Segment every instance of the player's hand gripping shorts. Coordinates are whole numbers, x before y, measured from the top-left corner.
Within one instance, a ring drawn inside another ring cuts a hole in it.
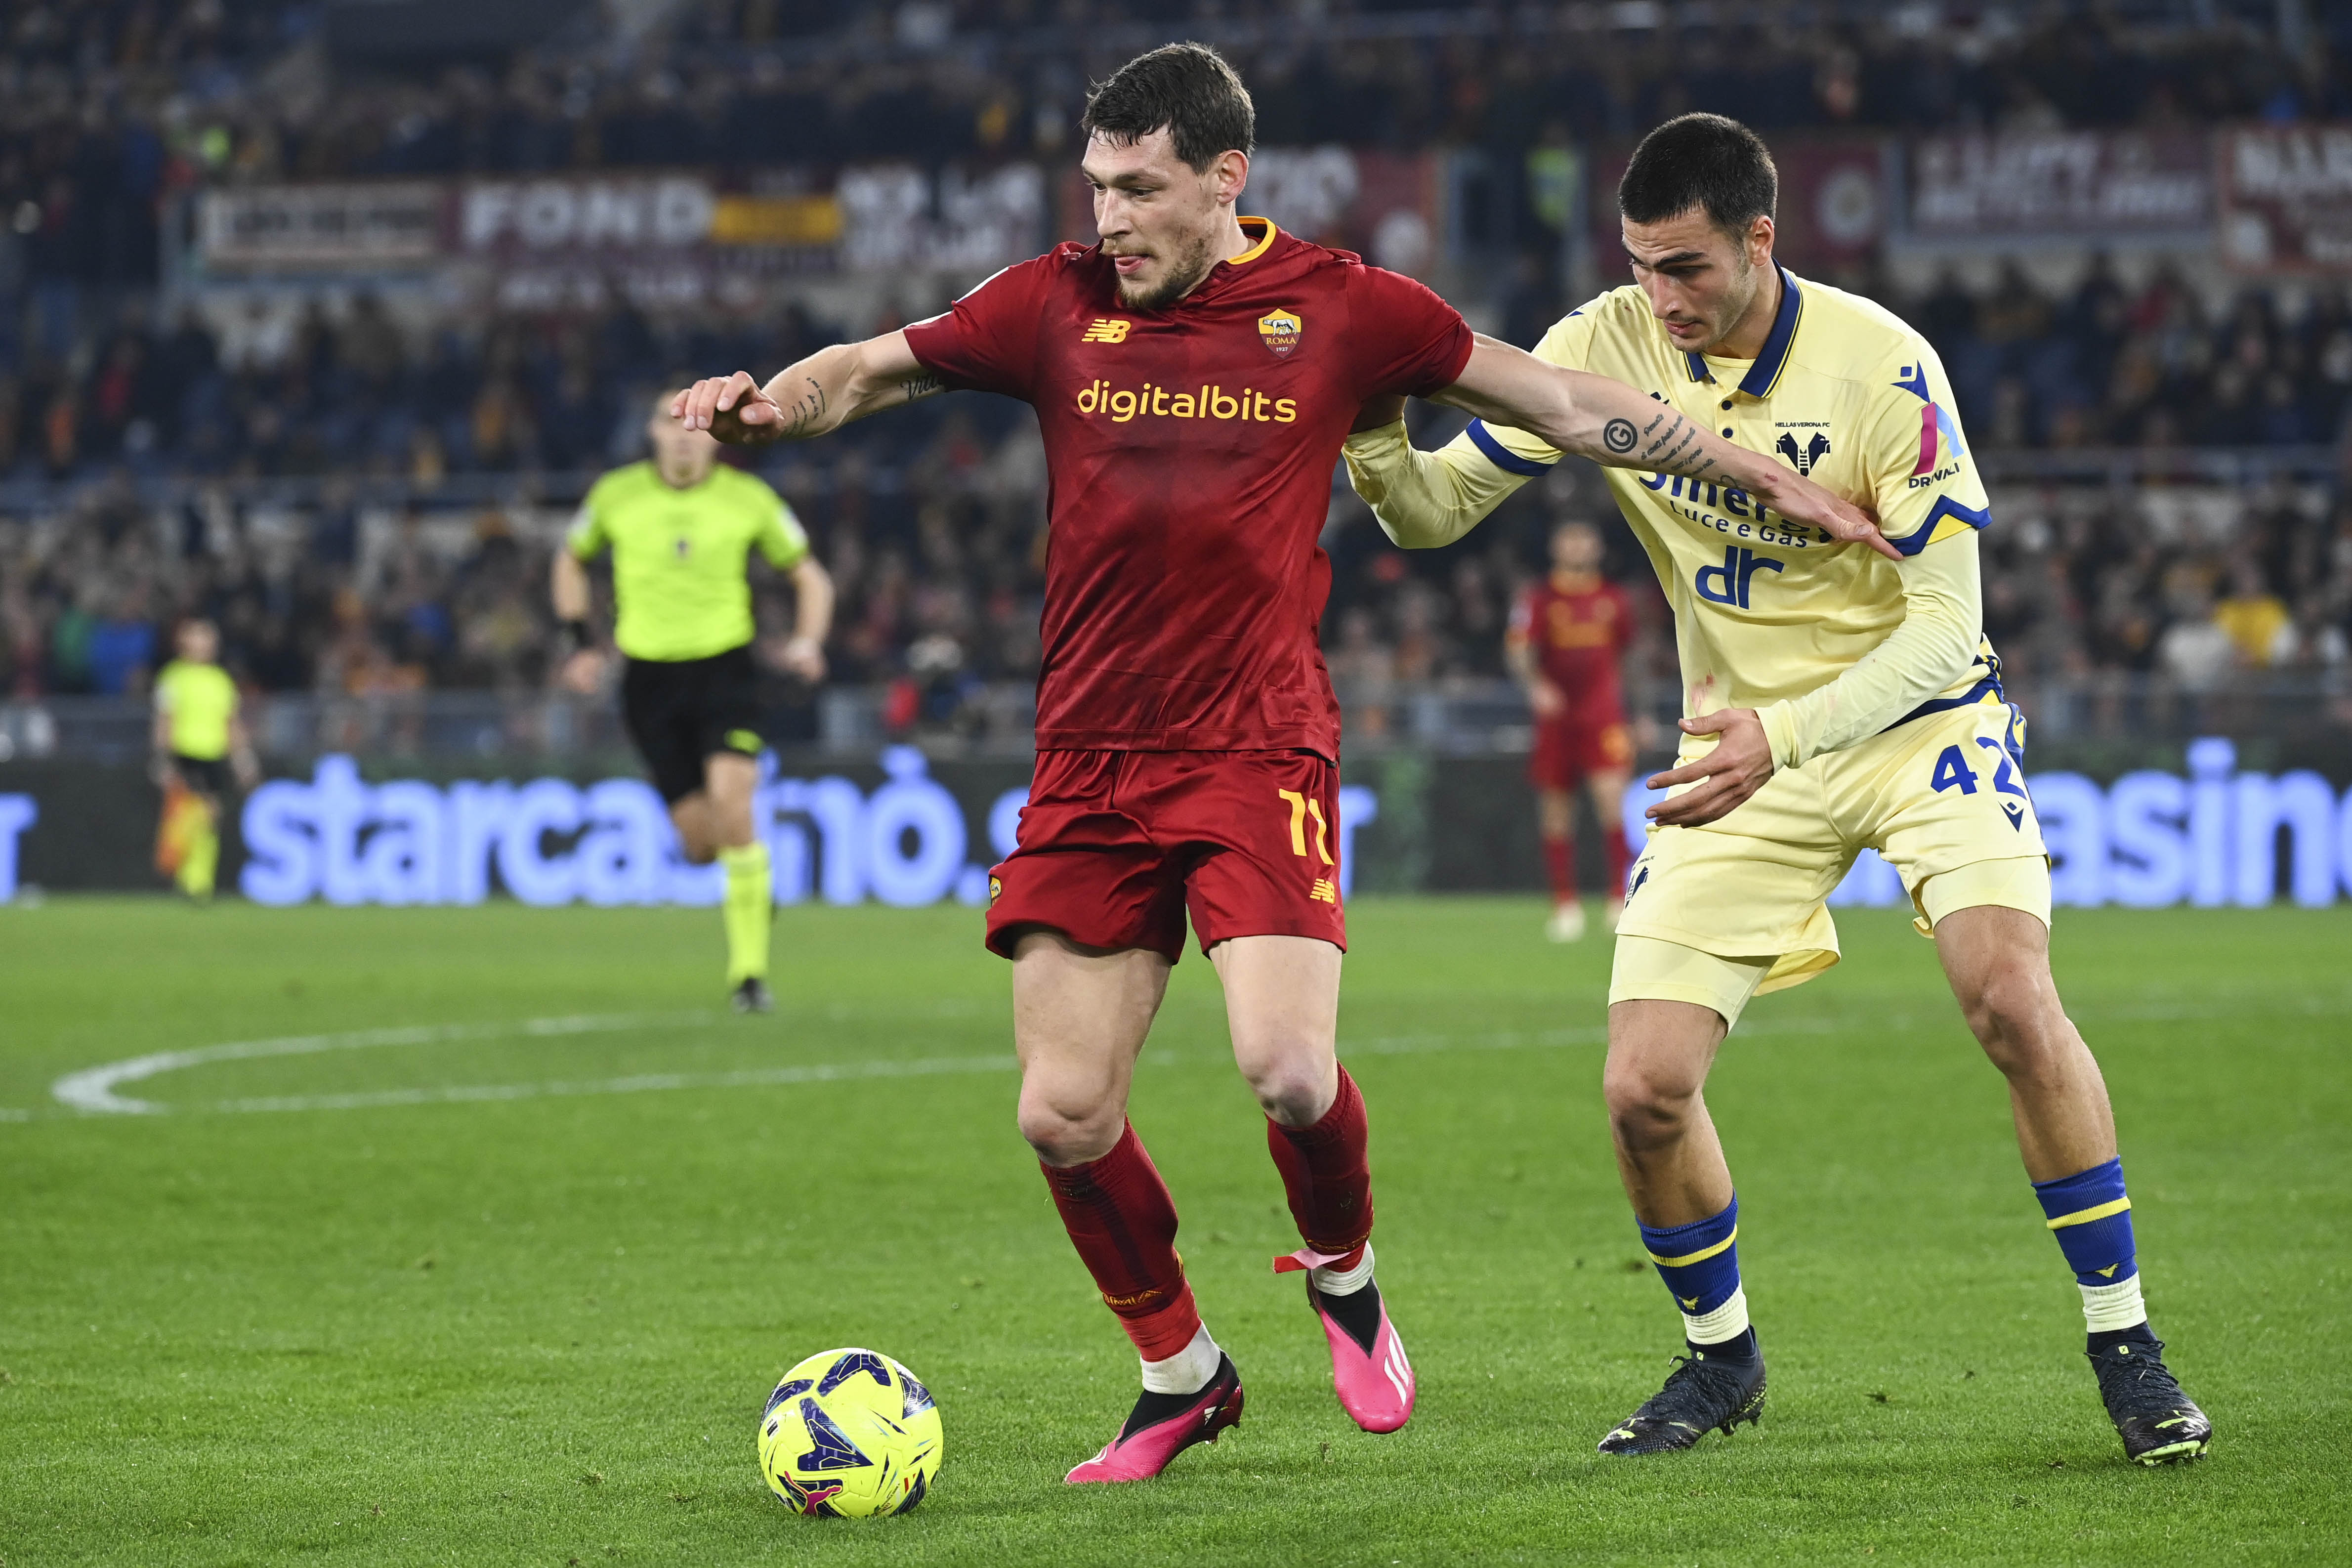
[[[1344,921],[1339,895],[1338,767],[1305,752],[1177,752],[1040,751],[1013,856],[992,870],[986,941],[990,949],[1009,959],[1024,927],[1051,927],[1082,946],[1105,949],[1149,948],[1176,963],[1182,950],[1187,910],[1203,952],[1229,937],[1272,934],[1314,937],[1345,948]]]
[[[1572,791],[1593,773],[1629,770],[1634,758],[1630,731],[1620,713],[1605,712],[1595,715],[1565,714],[1538,720],[1529,762],[1529,780],[1538,790]]]
[[[1864,847],[1875,848],[1897,872],[1914,902],[1923,935],[1953,910],[1990,904],[2015,908],[2050,921],[2047,852],[2022,773],[2024,721],[2012,706],[1971,704],[1911,721],[1849,748],[1777,773],[1756,795],[1722,818],[1699,827],[1654,827],[1630,876],[1628,902],[1620,920],[1610,1001],[1655,997],[1710,1006],[1732,1024],[1751,995],[1800,984],[1839,962],[1836,931],[1825,903]],[[1704,754],[1686,741],[1681,762]]]

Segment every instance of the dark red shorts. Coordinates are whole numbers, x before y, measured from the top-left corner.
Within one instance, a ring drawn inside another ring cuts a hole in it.
[[[1572,791],[1591,773],[1629,769],[1634,758],[1630,731],[1621,714],[1605,714],[1591,716],[1570,715],[1538,721],[1528,774],[1538,789]]]
[[[1203,952],[1226,938],[1269,934],[1309,936],[1346,947],[1339,886],[1338,767],[1311,752],[1040,751],[1013,854],[991,873],[987,944],[1008,959],[1023,927],[1046,926],[1089,948],[1150,948],[1175,963],[1182,951],[1187,910]]]

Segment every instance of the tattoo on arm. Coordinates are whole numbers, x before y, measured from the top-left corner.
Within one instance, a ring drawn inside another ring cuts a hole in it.
[[[1720,467],[1713,458],[1699,458],[1695,463],[1685,461],[1701,439],[1697,428],[1677,412],[1664,411],[1654,417],[1641,434],[1649,437],[1640,456],[1655,471],[1674,472],[1703,479],[1713,477]]]
[[[1632,421],[1620,417],[1610,419],[1605,425],[1602,433],[1603,444],[1609,451],[1622,455],[1632,449],[1638,437]]]
[[[782,439],[796,439],[806,434],[810,426],[824,415],[826,401],[823,386],[813,377],[803,377],[809,391],[795,399],[786,412],[787,421],[782,432]]]
[[[925,372],[901,383],[904,402],[911,402],[944,390],[943,382],[935,374]]]

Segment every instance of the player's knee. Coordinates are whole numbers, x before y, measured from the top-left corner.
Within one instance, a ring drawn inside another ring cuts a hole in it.
[[[1102,1157],[1117,1142],[1124,1123],[1124,1108],[1110,1095],[1087,1092],[1069,1085],[1024,1086],[1016,1118],[1022,1137],[1044,1162],[1059,1166],[1078,1163]]]
[[[1279,1124],[1295,1127],[1311,1126],[1328,1110],[1336,1093],[1336,1070],[1328,1054],[1304,1048],[1283,1053],[1269,1059],[1243,1063],[1244,1075],[1265,1114]]]
[[[2033,1071],[2058,1046],[2064,1032],[2064,1016],[2053,985],[2031,965],[2000,964],[1962,990],[1959,1000],[1968,1023],[1997,1067],[2011,1076]]]
[[[1680,1075],[1665,1073],[1636,1061],[1612,1061],[1604,1071],[1603,1094],[1614,1136],[1622,1146],[1638,1149],[1668,1144],[1679,1139],[1687,1126],[1697,1093],[1696,1085],[1685,1081]]]

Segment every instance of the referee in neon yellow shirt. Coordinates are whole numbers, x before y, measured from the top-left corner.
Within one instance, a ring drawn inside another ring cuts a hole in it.
[[[746,568],[752,549],[792,579],[796,594],[794,633],[782,652],[784,668],[812,683],[824,679],[833,586],[791,508],[763,480],[718,463],[719,443],[706,432],[686,430],[667,414],[670,394],[664,394],[646,420],[653,458],[605,474],[590,490],[552,566],[551,600],[574,649],[562,672],[565,685],[586,693],[601,682],[604,660],[589,629],[590,590],[585,563],[611,549],[625,723],[668,809],[688,862],[724,864],[728,980],[737,1011],[767,1013],[772,888],[769,853],[752,821],[760,710],[751,645],[756,632]]]
[[[152,770],[159,786],[177,780],[199,805],[201,815],[187,829],[173,875],[179,890],[198,902],[208,901],[214,893],[219,853],[219,818],[231,780],[249,790],[258,779],[258,769],[239,710],[239,695],[233,680],[217,662],[218,635],[212,622],[195,617],[181,623],[175,637],[175,658],[158,673],[153,683]]]

